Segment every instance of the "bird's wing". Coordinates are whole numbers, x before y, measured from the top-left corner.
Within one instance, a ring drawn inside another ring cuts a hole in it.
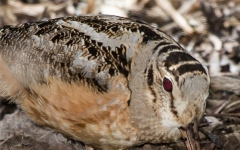
[[[144,39],[139,31],[140,26],[137,23],[127,19],[113,16],[78,16],[76,17],[72,17],[60,18],[46,21],[31,23],[27,23],[14,26],[6,26],[0,29],[0,54],[10,71],[20,83],[26,87],[32,82],[43,83],[47,82],[46,78],[53,76],[65,81],[70,82],[82,81],[97,87],[98,90],[102,91],[106,90],[106,82],[113,76],[122,74],[123,76],[127,77],[129,73],[129,64],[134,53],[138,48],[140,44],[144,42]]]

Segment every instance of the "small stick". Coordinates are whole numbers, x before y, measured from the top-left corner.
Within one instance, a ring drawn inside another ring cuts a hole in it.
[[[223,114],[205,114],[205,116],[209,116],[220,117],[226,116],[233,117],[240,117],[240,113],[233,113],[235,114],[231,113],[227,113]]]
[[[186,127],[181,126],[179,129],[181,133],[183,138],[184,138],[184,141],[188,150],[198,150],[202,149],[200,147],[199,138],[200,140],[198,133],[198,122],[196,118],[194,118],[192,122]]]
[[[176,10],[168,0],[156,0],[157,4],[168,14],[169,14],[174,21],[183,29],[183,31],[190,35],[194,33],[194,31],[191,26],[190,26],[182,15],[176,11]]]

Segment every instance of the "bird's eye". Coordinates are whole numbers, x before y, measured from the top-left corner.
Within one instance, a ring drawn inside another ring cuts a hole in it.
[[[164,77],[163,82],[163,86],[164,90],[166,90],[168,92],[172,92],[173,85],[172,84],[172,83],[168,78]]]

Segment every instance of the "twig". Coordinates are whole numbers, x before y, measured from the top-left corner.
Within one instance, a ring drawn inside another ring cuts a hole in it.
[[[240,80],[238,79],[233,78],[224,76],[214,76],[216,77],[211,77],[211,88],[216,91],[219,90],[233,92],[238,95],[240,94]]]
[[[195,143],[197,150],[198,150],[202,149],[200,147],[200,141],[199,143],[200,138],[198,133],[198,129],[199,127],[197,118],[194,118],[193,123],[193,129],[194,135]]]
[[[0,146],[4,144],[6,142],[11,138],[14,136],[12,135],[6,139],[2,142],[1,141]]]
[[[222,48],[222,43],[220,39],[216,36],[212,34],[209,35],[209,40],[213,43],[214,47],[214,49],[210,57],[209,62],[210,67],[209,68],[209,72],[211,76],[214,76],[219,74],[220,70],[220,51]]]
[[[233,117],[240,117],[240,113],[233,113],[235,114],[231,113],[227,113],[223,114],[205,114],[205,116],[209,116],[220,117],[226,116]]]
[[[168,14],[169,14],[174,21],[183,29],[183,31],[190,35],[193,34],[194,31],[191,26],[190,26],[182,15],[176,11],[176,10],[168,0],[156,0],[157,4]]]
[[[192,122],[186,127],[182,126],[179,129],[180,131],[184,140],[186,146],[188,150],[198,150],[202,149],[200,147],[199,138],[200,140],[198,133],[198,122],[196,118],[194,118]]]
[[[229,102],[230,101],[226,101],[222,103],[213,114],[219,114],[223,109],[224,108],[226,107]]]

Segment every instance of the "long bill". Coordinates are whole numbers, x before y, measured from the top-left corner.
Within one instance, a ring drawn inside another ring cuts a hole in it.
[[[184,126],[179,127],[180,132],[181,130],[182,137],[184,140],[186,146],[188,150],[200,150],[200,146],[198,132],[198,122],[196,118],[194,118],[194,120],[186,127],[182,127]]]

